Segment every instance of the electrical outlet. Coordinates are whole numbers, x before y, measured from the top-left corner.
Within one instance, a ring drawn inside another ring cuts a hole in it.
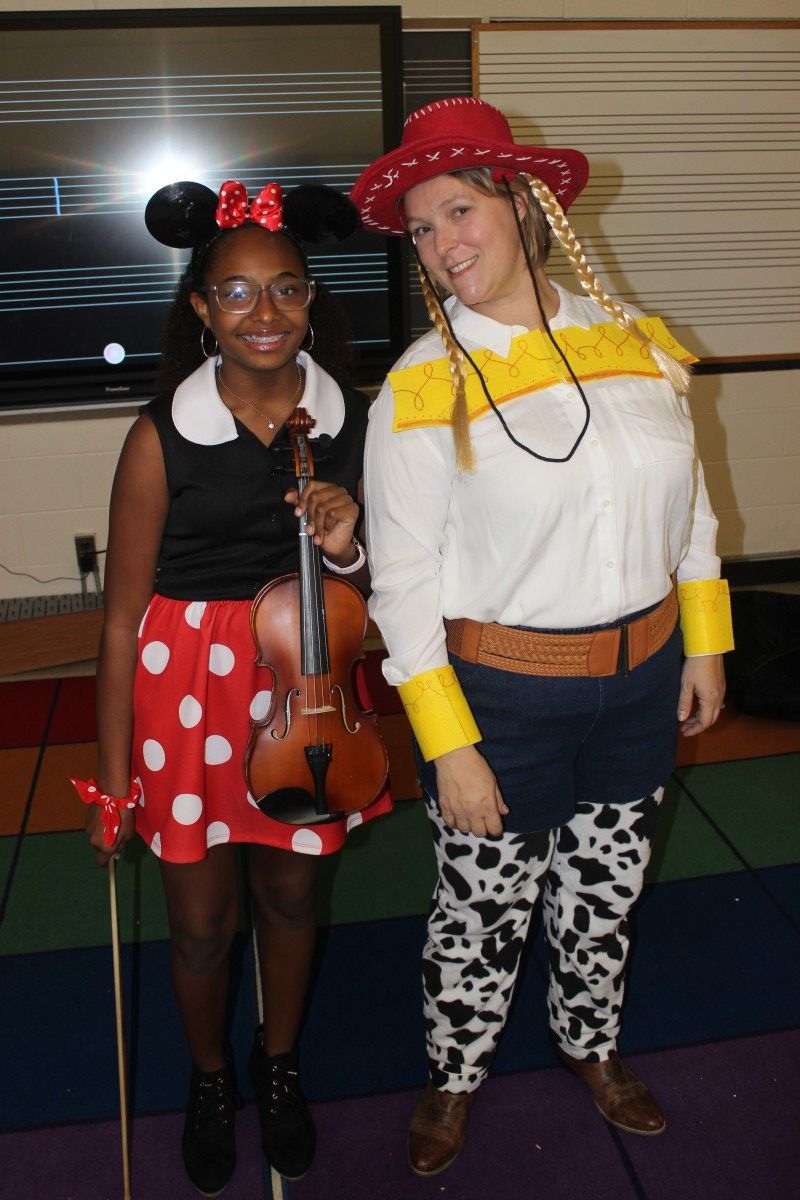
[[[97,556],[95,534],[86,534],[84,535],[75,535],[75,547],[78,567],[82,576],[93,572],[97,565]]]

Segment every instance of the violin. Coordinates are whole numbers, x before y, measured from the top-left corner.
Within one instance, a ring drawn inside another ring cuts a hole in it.
[[[306,530],[304,516],[299,517],[299,572],[272,580],[262,588],[251,607],[250,626],[257,649],[257,665],[270,666],[274,679],[270,709],[262,720],[253,719],[245,754],[245,775],[250,792],[261,812],[290,824],[314,824],[338,820],[369,805],[382,792],[389,772],[386,751],[378,732],[376,715],[362,709],[353,690],[355,664],[364,657],[363,643],[367,622],[367,606],[359,590],[343,578],[322,574],[320,550]],[[298,408],[287,423],[299,496],[313,477],[314,464],[308,435],[315,423],[304,409]]]

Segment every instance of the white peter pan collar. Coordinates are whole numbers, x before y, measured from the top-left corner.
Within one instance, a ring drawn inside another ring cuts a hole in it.
[[[197,445],[215,445],[236,440],[239,435],[233,415],[220,398],[217,391],[215,374],[218,358],[208,360],[179,385],[174,394],[171,409],[174,424],[181,436]],[[344,423],[345,407],[341,387],[309,355],[302,351],[297,356],[298,365],[305,370],[306,378],[301,404],[315,420],[313,437],[325,434],[335,437]]]

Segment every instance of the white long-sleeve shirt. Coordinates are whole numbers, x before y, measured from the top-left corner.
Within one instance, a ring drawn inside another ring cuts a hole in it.
[[[373,593],[370,608],[389,652],[383,668],[387,682],[396,685],[447,662],[443,616],[550,630],[607,623],[659,601],[669,592],[673,572],[681,580],[717,578],[721,567],[715,549],[717,527],[695,451],[692,421],[665,379],[624,376],[582,382],[592,415],[581,444],[567,463],[540,462],[512,444],[494,412],[482,413],[470,425],[477,466],[471,474],[456,471],[452,432],[449,426],[425,426],[393,431],[394,397],[388,380],[371,408],[365,458],[367,529]],[[503,403],[501,411],[516,439],[550,457],[567,455],[586,417],[575,383],[564,382]],[[459,341],[470,351],[484,347],[507,358],[513,337],[526,331],[479,315],[451,298],[446,305]],[[552,330],[609,322],[608,315],[589,297],[576,296],[555,285],[561,302]],[[442,357],[445,349],[434,330],[417,340],[398,361],[395,370]]]

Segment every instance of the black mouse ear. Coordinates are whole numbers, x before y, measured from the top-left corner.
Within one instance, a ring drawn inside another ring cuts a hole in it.
[[[324,185],[304,184],[293,189],[283,197],[283,214],[284,222],[289,231],[303,243],[326,243],[342,241],[353,233],[359,227],[360,221],[358,211],[346,195]]]
[[[215,215],[219,198],[212,190],[201,184],[188,181],[182,181],[167,185],[155,193],[147,203],[144,216],[146,226],[151,235],[162,244],[175,248],[195,248],[217,230]]]

